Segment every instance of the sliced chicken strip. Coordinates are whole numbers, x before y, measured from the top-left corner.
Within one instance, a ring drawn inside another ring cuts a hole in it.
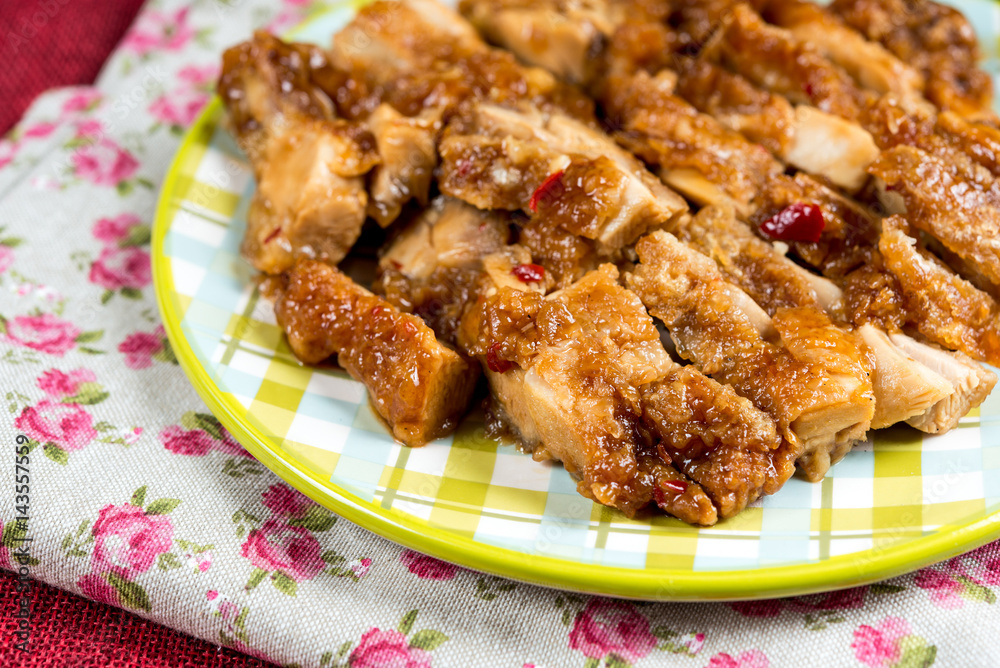
[[[936,403],[923,412],[908,419],[909,425],[928,433],[941,433],[957,427],[961,418],[965,416],[971,408],[978,406],[986,399],[997,383],[997,375],[963,354],[946,351],[940,348],[920,342],[902,333],[891,334],[892,341],[897,347],[946,379],[955,390],[948,397]]]
[[[465,413],[478,377],[478,369],[459,354],[437,341],[431,329],[415,316],[403,313],[384,300],[372,294],[333,267],[316,261],[300,260],[282,279],[275,306],[278,323],[286,332],[291,349],[299,359],[308,364],[316,364],[336,354],[338,363],[367,388],[373,407],[389,425],[394,436],[406,445],[418,446],[451,432]]]

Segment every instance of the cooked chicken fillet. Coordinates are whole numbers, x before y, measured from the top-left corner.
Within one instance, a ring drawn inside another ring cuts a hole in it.
[[[911,106],[926,108],[928,104],[923,98],[924,80],[920,73],[894,55],[877,42],[871,42],[858,32],[846,25],[842,19],[818,4],[805,0],[764,0],[763,7],[757,6],[763,18],[770,23],[786,29],[797,39],[816,48],[819,52],[841,68],[860,86],[877,94],[894,93]]]
[[[522,435],[533,434],[546,454],[561,460],[581,477],[581,493],[628,512],[652,500],[670,514],[691,513],[691,489],[712,499],[720,517],[730,517],[763,493],[775,492],[791,475],[798,447],[779,438],[773,421],[745,399],[692,368],[679,368],[665,352],[655,326],[636,296],[617,284],[617,270],[606,264],[569,287],[544,298],[521,291],[500,291],[487,298],[479,318],[481,329],[475,350],[487,356],[487,372],[506,415]],[[689,485],[679,474],[652,486],[644,473],[652,460],[661,468],[670,463],[698,483]],[[714,522],[709,512],[698,523]],[[696,504],[699,514],[708,510]]]
[[[800,42],[789,31],[765,23],[751,7],[745,4],[738,4],[726,15],[719,30],[711,37],[699,57],[722,64],[764,89],[784,96],[794,103],[814,106],[822,111],[850,120],[857,119],[868,98],[847,74],[822,55],[814,45]]]
[[[854,441],[864,436],[875,409],[869,376],[871,363],[852,335],[834,326],[826,316],[814,309],[781,309],[772,323],[778,337],[765,337],[745,306],[753,303],[741,290],[725,282],[713,263],[666,232],[653,232],[636,245],[641,264],[627,277],[630,288],[636,292],[653,315],[665,323],[681,355],[693,361],[705,373],[731,386],[777,420],[780,432],[791,441],[800,441],[805,451],[800,462],[808,479],[821,479],[831,462],[844,455]]]
[[[709,116],[700,113],[688,103],[673,94],[672,81],[666,82],[642,72],[630,77],[620,77],[607,84],[604,99],[607,114],[620,129],[616,136],[621,143],[657,171],[664,182],[698,204],[730,204],[745,213],[768,179],[781,172],[782,168],[762,146],[752,143]]]
[[[403,205],[414,198],[423,206],[427,203],[434,169],[437,159],[435,140],[437,124],[440,118],[440,111],[433,108],[417,117],[405,117],[387,104],[381,104],[367,120],[375,139],[381,162],[374,170],[371,177],[369,213],[381,226],[385,227],[397,218]]]
[[[290,347],[297,357],[305,363],[316,364],[336,354],[338,363],[367,388],[373,407],[388,424],[394,436],[407,445],[418,446],[451,432],[466,410],[478,376],[478,369],[457,353],[438,342],[430,328],[415,316],[403,313],[384,300],[372,294],[329,265],[317,261],[300,260],[283,278],[275,309],[279,324],[287,334]]]
[[[941,262],[919,247],[914,239],[906,235],[902,230],[908,227],[907,221],[897,215],[883,220],[884,231],[878,244],[886,267],[897,281],[913,326],[927,338],[948,348],[961,351],[977,359],[995,365],[1000,364],[1000,304],[953,273]]]
[[[950,110],[970,118],[992,120],[996,118],[992,110],[992,82],[988,74],[978,68],[979,49],[974,30],[965,17],[955,9],[930,0],[834,0],[828,9],[843,18],[845,22],[871,40],[879,42],[900,59],[921,72],[925,79],[925,96],[939,108]]]
[[[892,341],[898,348],[940,375],[950,383],[954,390],[949,396],[930,407],[926,411],[907,420],[911,426],[929,433],[941,433],[957,427],[960,420],[971,408],[979,406],[990,393],[997,383],[997,375],[961,353],[951,352],[916,340],[901,333],[891,335]]]
[[[878,398],[871,427],[875,429],[881,429],[922,414],[953,394],[953,387],[947,380],[927,367],[919,363],[894,343],[886,333],[867,323],[857,330],[878,361],[873,372],[873,385]]]
[[[1000,285],[1000,210],[991,205],[988,197],[959,176],[953,174],[945,162],[916,148],[905,146],[899,146],[886,152],[869,168],[876,177],[883,192],[882,201],[892,213],[905,213],[908,221],[915,227],[931,235],[970,264],[975,269],[995,285]]]
[[[486,256],[503,250],[509,242],[510,222],[506,216],[496,212],[479,210],[459,200],[440,196],[406,225],[386,247],[380,259],[376,288],[390,303],[404,311],[420,316],[435,332],[440,339],[451,344],[456,343],[457,331],[464,311],[475,297],[483,267],[482,259]]]
[[[438,180],[442,192],[479,207],[522,211],[593,242],[597,251],[606,258],[653,227],[686,210],[683,200],[657,180],[634,157],[617,147],[610,138],[562,114],[543,114],[533,110],[519,112],[481,103],[468,118],[457,119],[450,125],[439,147],[442,161]]]
[[[772,317],[779,308],[814,306],[835,317],[842,307],[842,292],[836,284],[804,269],[775,249],[772,244],[755,235],[749,226],[736,220],[730,211],[716,207],[705,207],[694,217],[682,217],[667,228],[681,241],[713,259],[725,278],[742,289]]]
[[[265,32],[257,32],[252,40],[229,49],[224,55],[219,90],[229,113],[229,125],[253,164],[258,186],[247,214],[247,230],[241,250],[254,267],[266,273],[279,273],[291,267],[297,258],[304,257],[335,263],[344,257],[361,232],[368,201],[363,175],[380,161],[373,136],[363,124],[336,118],[336,107],[319,83],[337,75],[318,47],[284,43]]]

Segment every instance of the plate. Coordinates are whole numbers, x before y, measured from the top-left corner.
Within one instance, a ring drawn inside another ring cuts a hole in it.
[[[467,567],[528,582],[582,592],[654,600],[726,600],[797,595],[857,585],[897,575],[966,551],[1000,536],[1000,391],[947,435],[929,437],[907,427],[879,431],[873,440],[856,448],[819,484],[793,479],[777,495],[758,501],[737,517],[708,528],[696,528],[664,516],[635,520],[578,496],[575,483],[561,466],[535,462],[512,446],[485,438],[481,417],[469,417],[453,436],[414,450],[397,444],[370,410],[363,387],[337,368],[307,368],[296,361],[278,329],[270,306],[253,286],[253,269],[238,256],[247,206],[254,187],[250,165],[220,124],[222,108],[218,98],[208,105],[181,145],[164,184],[156,216],[152,250],[156,294],[169,339],[187,376],[212,411],[247,450],[291,485],[347,519],[402,545]],[[1000,7],[984,0],[965,0],[955,4],[969,16],[989,54],[988,67],[994,72]],[[354,10],[346,4],[310,20],[291,34],[294,39],[324,43],[351,18]]]

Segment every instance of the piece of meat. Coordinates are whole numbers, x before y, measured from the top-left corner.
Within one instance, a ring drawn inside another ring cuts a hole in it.
[[[953,273],[939,260],[917,246],[916,240],[902,232],[909,227],[907,221],[898,215],[884,220],[879,246],[886,268],[898,283],[910,324],[927,338],[949,349],[961,351],[974,358],[995,365],[1000,364],[1000,304]]]
[[[354,160],[355,144],[337,131],[345,128],[336,121],[307,120],[295,123],[280,135],[270,138],[256,166],[258,185],[247,212],[247,229],[241,247],[242,255],[257,269],[271,275],[287,270],[300,257],[316,259],[335,264],[344,258],[359,236],[366,217],[367,196],[363,175],[375,160]],[[344,175],[345,170],[361,173]]]
[[[857,330],[878,361],[873,372],[873,385],[877,398],[875,412],[871,425],[872,429],[881,429],[923,414],[952,395],[954,391],[951,384],[939,374],[920,363],[893,342],[887,334],[867,323]]]
[[[659,79],[640,71],[636,76],[620,78],[608,84],[603,101],[608,115],[619,130],[615,136],[620,142],[658,172],[664,182],[698,204],[728,204],[745,213],[769,178],[781,172],[782,168],[762,146],[749,142],[739,134],[724,127],[712,117],[700,113],[689,104],[672,93],[672,85],[666,85]]]
[[[651,228],[687,209],[684,202],[644,169],[634,157],[617,147],[610,138],[560,113],[544,114],[533,110],[517,112],[492,105],[479,104],[468,118],[457,119],[447,130],[439,148],[442,162],[439,172],[439,186],[443,192],[481,208],[518,210],[593,242],[597,252],[606,258]]]
[[[748,220],[757,231],[769,219],[791,206],[807,204],[819,207],[823,216],[824,227],[819,242],[794,242],[789,245],[797,256],[828,278],[838,279],[870,262],[872,258],[872,248],[878,242],[879,221],[872,211],[805,174],[800,173],[792,177],[781,175],[771,179],[762,195],[757,201],[755,210]]]
[[[373,407],[388,424],[394,436],[406,445],[419,446],[452,431],[466,410],[478,376],[478,369],[456,352],[437,341],[431,329],[415,316],[403,313],[384,300],[372,294],[329,265],[312,260],[301,260],[284,276],[275,304],[277,322],[287,334],[289,345],[298,358],[308,364],[316,364],[336,354],[338,364],[367,387]]]
[[[397,218],[403,206],[413,198],[422,206],[427,204],[434,168],[437,162],[436,143],[437,126],[441,112],[435,108],[417,117],[405,117],[387,104],[381,104],[371,115],[367,121],[376,142],[381,164],[375,167],[371,177],[369,213],[382,227],[386,227]]]
[[[833,282],[805,270],[774,248],[772,244],[756,236],[747,225],[736,220],[730,211],[716,207],[705,207],[694,217],[682,217],[668,228],[678,239],[714,260],[725,278],[742,289],[772,317],[780,308],[813,306],[835,317],[842,308],[843,293]]]
[[[512,107],[528,101],[541,109],[558,109],[574,117],[593,119],[593,103],[578,90],[559,81],[546,70],[520,65],[511,53],[488,47],[476,34],[472,26],[454,11],[433,0],[389,2],[383,0],[364,7],[346,28],[334,36],[331,60],[371,88],[382,89],[384,100],[405,116],[417,116],[431,108],[439,110],[444,122],[471,101],[481,100]]]
[[[634,474],[622,447],[607,448],[611,435],[630,434],[638,472],[649,459],[671,464],[692,478],[699,493],[707,493],[721,517],[730,517],[763,493],[773,493],[790,477],[798,447],[779,438],[773,421],[744,398],[690,367],[680,368],[666,354],[655,326],[636,296],[617,284],[617,270],[607,264],[568,287],[544,298],[523,292],[498,292],[488,299],[480,317],[483,324],[476,351],[495,349],[496,359],[508,360],[517,367],[486,373],[499,386],[505,413],[520,433],[531,432],[548,454],[563,461],[583,478],[582,493],[617,507],[637,498],[648,504],[648,484]],[[691,512],[674,506],[686,498],[691,483],[680,479],[652,490],[652,498],[667,512]],[[629,489],[628,499],[617,495],[616,489]],[[618,487],[608,485],[608,475],[616,476]],[[576,381],[576,395],[564,387]],[[515,373],[527,369],[523,377]]]
[[[865,110],[862,123],[871,133],[880,149],[889,150],[898,146],[910,146],[922,150],[943,160],[953,174],[975,185],[995,204],[1000,203],[1000,182],[996,177],[1000,172],[992,171],[997,167],[992,156],[994,147],[1000,150],[1000,143],[993,142],[997,137],[997,132],[983,125],[969,123],[950,112],[943,112],[939,115],[906,111],[894,96],[884,96]]]
[[[653,315],[664,322],[681,355],[693,361],[703,372],[731,386],[777,420],[780,432],[790,441],[802,443],[803,453],[800,463],[808,479],[821,479],[829,465],[866,432],[875,408],[869,376],[871,363],[852,335],[834,326],[818,309],[779,309],[771,324],[775,334],[770,335],[748,305],[756,305],[741,291],[724,281],[713,263],[666,232],[657,231],[645,237],[635,246],[641,263],[627,278],[630,289],[636,292]]]
[[[363,177],[379,160],[375,139],[362,123],[338,118],[338,108],[333,100],[350,87],[316,46],[285,43],[266,33],[258,32],[251,41],[232,47],[223,55],[223,68],[218,87],[228,112],[228,125],[253,164],[258,186],[247,214],[247,229],[241,249],[248,261],[261,272],[276,274],[288,269],[299,256],[335,263],[344,257],[360,234],[368,200]],[[321,85],[342,84],[337,92]]]
[[[525,0],[463,0],[459,6],[460,11],[488,41],[511,51],[526,63],[548,70],[561,79],[575,83],[584,83],[589,77],[595,53],[600,49],[600,39],[610,33],[625,18],[615,3],[602,0],[591,0],[567,2],[560,0],[543,0],[536,2]]]
[[[918,71],[895,56],[878,43],[869,41],[857,31],[847,26],[841,18],[810,0],[767,0],[759,11],[766,21],[786,29],[797,39],[816,48],[819,52],[841,68],[860,86],[877,94],[895,93],[910,107],[925,108],[929,104],[923,99],[924,79]]]
[[[916,228],[929,234],[966,261],[976,270],[995,285],[1000,285],[1000,211],[993,206],[988,196],[960,177],[954,174],[943,160],[912,147],[899,146],[884,153],[870,168],[882,191],[882,201],[892,213],[905,213],[908,221]]]
[[[930,0],[834,0],[829,9],[869,39],[881,43],[901,60],[921,72],[925,79],[925,96],[939,108],[951,110],[970,118],[992,120],[996,118],[992,110],[992,82],[988,74],[978,68],[979,49],[974,30],[965,17],[955,9]]]
[[[698,57],[721,64],[768,91],[787,97],[792,103],[815,106],[822,111],[850,120],[857,119],[868,98],[847,74],[822,55],[814,45],[801,42],[786,30],[766,24],[750,6],[739,3],[728,13]]]
[[[507,217],[497,212],[479,210],[459,200],[440,196],[404,227],[385,247],[379,261],[376,291],[401,310],[418,315],[432,328],[440,340],[454,345],[461,319],[470,302],[474,301],[484,267],[483,257],[502,251],[510,241],[510,224]]]
[[[923,343],[901,333],[891,335],[892,341],[898,348],[941,376],[951,384],[953,391],[949,396],[929,407],[926,411],[907,420],[911,426],[928,433],[941,433],[957,427],[961,418],[984,401],[996,385],[998,376],[963,354],[944,350],[938,347]]]
[[[754,85],[743,77],[729,71],[717,64],[700,59],[680,59],[677,63],[677,86],[676,93],[700,111],[713,117],[726,127],[741,134],[750,141],[761,144],[777,157],[787,155],[796,139],[796,119],[794,106],[784,97],[770,93]]]

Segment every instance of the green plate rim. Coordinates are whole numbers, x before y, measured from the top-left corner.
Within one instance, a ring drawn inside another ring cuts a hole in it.
[[[211,117],[221,111],[221,100],[215,95],[187,132],[166,175],[156,207],[151,248],[154,290],[167,335],[181,367],[199,395],[224,426],[252,455],[294,488],[346,519],[393,542],[465,567],[533,584],[572,591],[645,600],[700,601],[751,600],[815,593],[862,585],[900,575],[984,545],[1000,535],[1000,510],[963,525],[939,528],[932,534],[883,548],[878,547],[817,562],[739,570],[695,571],[654,568],[640,569],[584,564],[548,556],[529,554],[484,543],[414,521],[407,521],[330,483],[325,487],[317,484],[308,474],[269,444],[268,436],[240,416],[247,410],[230,394],[221,390],[198,359],[181,328],[170,263],[163,249],[179,180],[180,165],[200,137],[215,129]]]

